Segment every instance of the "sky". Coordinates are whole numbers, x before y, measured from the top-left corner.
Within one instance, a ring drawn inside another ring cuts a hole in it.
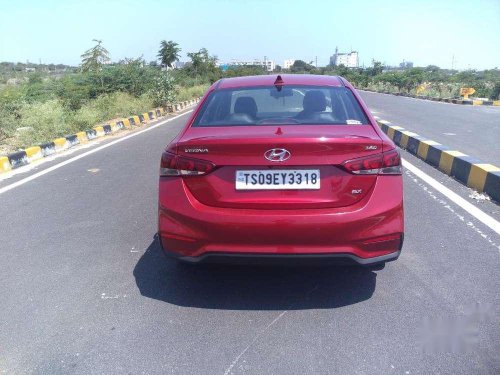
[[[141,56],[148,61],[155,60],[161,40],[174,40],[182,48],[181,61],[187,60],[186,53],[196,51],[204,47],[223,62],[235,59],[262,59],[266,56],[281,66],[284,59],[301,59],[308,62],[318,60],[318,66],[326,65],[337,46],[340,52],[359,51],[360,63],[369,66],[373,58],[389,65],[397,65],[404,60],[414,62],[415,66],[437,65],[443,68],[451,68],[453,59],[455,69],[486,69],[500,67],[500,0],[415,0],[411,1],[373,0],[315,0],[268,0],[85,0],[0,0],[0,61],[58,63],[78,65],[82,53],[93,45],[92,39],[102,39],[113,61]]]

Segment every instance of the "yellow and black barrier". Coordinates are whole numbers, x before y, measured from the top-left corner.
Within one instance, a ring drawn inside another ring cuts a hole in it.
[[[427,163],[435,167],[444,173],[454,178],[467,186],[480,192],[484,192],[497,202],[500,202],[500,168],[491,164],[483,162],[470,156],[434,141],[421,136],[415,133],[408,131],[401,127],[390,124],[390,122],[378,119],[377,123],[384,133],[397,145],[423,160]]]

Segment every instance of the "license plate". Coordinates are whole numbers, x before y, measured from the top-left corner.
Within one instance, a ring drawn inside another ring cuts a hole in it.
[[[306,189],[315,190],[320,189],[320,172],[318,169],[302,170],[295,170],[288,169],[284,170],[240,170],[236,171],[236,190],[293,190]]]

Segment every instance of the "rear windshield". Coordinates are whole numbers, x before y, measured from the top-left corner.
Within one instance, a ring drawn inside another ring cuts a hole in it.
[[[369,123],[367,118],[355,97],[349,89],[342,87],[298,86],[283,86],[279,89],[273,85],[268,87],[257,87],[226,89],[219,90],[212,92],[205,102],[193,123],[194,127],[253,125],[269,125],[282,124],[286,125],[303,124],[360,125]]]

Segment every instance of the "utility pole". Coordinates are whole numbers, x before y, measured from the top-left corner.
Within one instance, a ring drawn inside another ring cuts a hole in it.
[[[318,67],[317,62],[317,56],[315,56],[315,63],[316,69]]]
[[[269,75],[269,72],[267,66],[267,56],[264,56],[264,67],[267,75],[268,73]]]
[[[454,53],[452,56],[452,65],[451,66],[452,70],[454,70],[455,60]]]

